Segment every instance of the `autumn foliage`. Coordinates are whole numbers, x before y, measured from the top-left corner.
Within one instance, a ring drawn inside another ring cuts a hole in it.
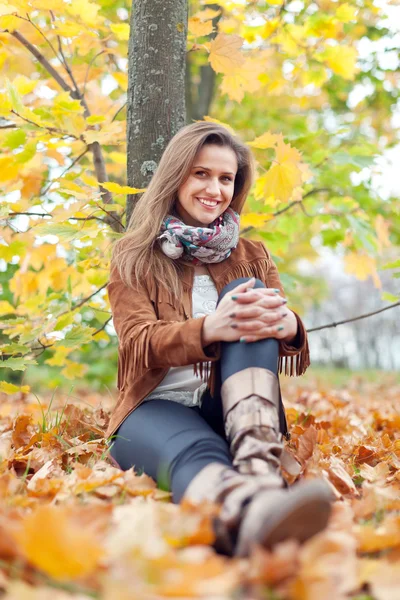
[[[1,399],[0,444],[0,545],[1,585],[6,591],[6,599],[67,598],[73,593],[82,599],[92,597],[106,600],[169,597],[230,598],[233,594],[254,599],[273,598],[300,600],[367,598],[377,600],[396,599],[400,593],[399,565],[400,539],[400,418],[397,407],[400,391],[399,384],[388,376],[383,383],[364,383],[355,377],[344,387],[334,389],[308,376],[306,383],[284,381],[285,401],[292,437],[287,446],[299,466],[285,475],[290,483],[300,477],[324,477],[330,484],[337,500],[328,528],[300,547],[294,540],[288,540],[269,551],[255,546],[249,559],[230,559],[216,554],[213,549],[212,517],[218,513],[218,507],[204,505],[196,509],[187,504],[179,506],[169,502],[169,492],[157,489],[153,480],[133,469],[123,472],[112,464],[103,432],[107,425],[110,405],[97,395],[81,392],[72,405],[67,399],[42,402],[27,394]]]
[[[120,471],[110,460],[105,431],[114,397],[116,344],[106,292],[112,243],[120,237],[126,224],[126,196],[143,192],[143,188],[126,186],[126,97],[128,78],[129,3],[125,0],[6,0],[0,3],[0,182],[2,190],[0,256],[0,365],[4,374],[0,383],[0,584],[5,600],[85,599],[120,600],[184,597],[308,600],[394,600],[400,597],[400,487],[399,388],[395,381],[367,385],[353,379],[344,389],[286,382],[288,419],[292,433],[288,448],[300,465],[286,479],[321,476],[330,482],[337,499],[329,528],[300,548],[290,539],[270,552],[256,547],[249,560],[236,561],[217,555],[212,548],[212,519],[219,507],[176,506],[145,474]],[[381,196],[372,180],[380,171],[380,158],[399,141],[393,112],[399,97],[399,72],[384,60],[397,45],[395,23],[374,0],[299,2],[222,0],[212,7],[202,0],[191,0],[187,37],[189,110],[195,109],[204,75],[210,68],[216,77],[214,96],[204,119],[218,121],[237,132],[251,147],[257,160],[257,179],[241,219],[242,236],[263,240],[276,259],[292,304],[301,311],[322,294],[317,285],[310,290],[297,274],[298,257],[313,261],[322,247],[342,255],[346,271],[359,279],[371,277],[384,302],[398,303],[398,297],[383,290],[379,269],[398,270],[398,200],[392,195]],[[56,371],[59,381],[86,382],[74,396],[52,391],[56,382],[44,378]],[[34,394],[33,375],[42,370],[45,374],[39,395]]]

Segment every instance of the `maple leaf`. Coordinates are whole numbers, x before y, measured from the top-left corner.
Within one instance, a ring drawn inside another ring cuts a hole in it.
[[[213,69],[218,73],[229,73],[231,69],[239,67],[246,61],[240,50],[244,40],[239,36],[235,35],[228,35],[224,33],[219,33],[210,45],[209,61]]]

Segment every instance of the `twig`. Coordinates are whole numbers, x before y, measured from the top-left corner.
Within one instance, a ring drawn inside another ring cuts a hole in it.
[[[111,317],[107,319],[107,320],[103,325],[102,327],[95,331],[92,335],[93,337],[97,334],[103,330],[104,330],[108,323],[112,320],[112,315]]]
[[[21,115],[16,111],[12,108],[10,112],[14,114],[24,121],[39,128],[44,129],[50,132],[51,133],[56,133],[62,136],[62,138],[67,138],[69,137],[77,140],[81,139],[83,142],[83,138],[79,138],[72,134],[58,129],[50,126],[44,125],[39,124]]]
[[[83,152],[73,160],[71,164],[56,178],[52,180],[41,194],[42,195],[46,195],[52,185],[65,175],[68,171],[72,169],[89,150],[89,149],[88,145]]]
[[[288,205],[277,211],[271,214],[266,214],[265,216],[270,218],[274,218],[290,210],[293,206],[301,204],[306,198],[317,193],[327,191],[331,191],[331,188],[314,188],[308,192],[303,196],[302,200],[298,201],[291,201]],[[251,225],[241,230],[241,234],[247,233],[256,227]]]
[[[111,120],[111,122],[114,122],[119,113],[124,109],[127,104],[127,102],[125,102],[117,111],[114,115]]]
[[[102,50],[94,56],[89,63],[87,68],[84,80],[82,96],[84,96],[86,92],[86,87],[88,79],[88,74],[89,76],[90,69],[97,58],[99,56],[105,53],[106,51],[104,50]]]
[[[395,307],[400,306],[400,301],[392,304],[388,306],[372,312],[363,314],[353,318],[348,319],[313,328],[307,330],[308,333],[328,328],[335,327],[342,324],[355,321],[369,317],[380,313]]]

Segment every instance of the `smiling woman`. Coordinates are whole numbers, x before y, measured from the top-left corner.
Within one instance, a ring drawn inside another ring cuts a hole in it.
[[[169,143],[148,188],[136,205],[125,236],[115,246],[108,292],[115,326],[119,339],[118,386],[120,394],[106,435],[118,434],[110,453],[124,470],[134,466],[143,470],[172,492],[174,503],[184,499],[194,503],[206,501],[223,504],[215,524],[216,548],[223,552],[246,556],[254,543],[268,546],[293,536],[302,542],[326,526],[330,510],[330,491],[322,481],[307,482],[288,490],[279,468],[284,459],[283,436],[288,434],[278,376],[285,360],[285,372],[301,375],[310,363],[306,331],[300,318],[288,308],[276,267],[263,243],[240,238],[240,214],[253,181],[254,161],[248,147],[221,125],[207,122],[196,122],[181,129]]]
[[[235,176],[238,168],[236,155],[231,148],[208,143],[202,147],[195,158],[195,163],[187,179],[178,189],[178,196],[175,208],[176,212],[186,224],[196,227],[207,226],[224,212],[231,202],[233,197]]]

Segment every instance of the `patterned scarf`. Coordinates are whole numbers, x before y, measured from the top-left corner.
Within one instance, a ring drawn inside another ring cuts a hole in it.
[[[239,228],[240,218],[238,213],[228,207],[225,212],[216,219],[207,227],[200,227],[188,226],[178,218],[168,214],[163,221],[160,234],[157,238],[160,243],[162,251],[169,257],[173,259],[181,258],[185,261],[195,264],[206,263],[218,263],[229,257],[233,249],[237,246],[239,239]]]

